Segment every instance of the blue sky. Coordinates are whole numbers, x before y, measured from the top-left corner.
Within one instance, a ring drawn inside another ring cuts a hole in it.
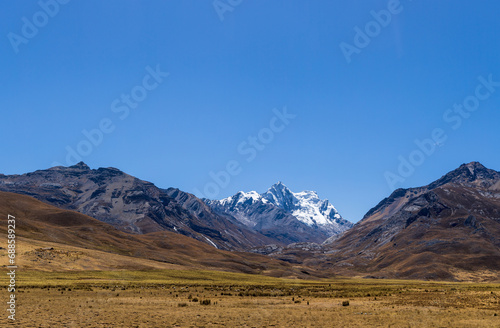
[[[500,49],[500,3],[493,1],[301,1],[227,0],[213,1],[68,1],[44,0],[40,1],[4,2],[0,17],[0,68],[2,128],[0,134],[1,174],[19,174],[75,161],[72,151],[93,168],[113,166],[164,188],[173,186],[200,196],[228,197],[239,190],[264,192],[274,183],[281,180],[294,191],[317,190],[321,198],[328,198],[345,218],[355,222],[395,188],[425,185],[465,162],[476,161],[500,171],[498,145],[500,114]],[[278,120],[285,107],[290,119]],[[358,49],[346,56],[342,49]],[[422,149],[414,141],[419,139]]]

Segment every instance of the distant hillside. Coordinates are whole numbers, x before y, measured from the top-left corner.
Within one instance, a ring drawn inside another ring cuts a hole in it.
[[[82,162],[70,167],[56,167],[25,174],[8,176],[0,175],[0,190],[27,195],[62,209],[74,210],[110,224],[122,231],[140,234],[154,232],[170,231],[196,239],[220,249],[233,250],[243,250],[260,245],[266,245],[277,241],[249,229],[229,215],[215,214],[204,202],[192,195],[173,188],[162,189],[149,182],[138,179],[114,168],[100,168],[94,171]]]
[[[139,235],[122,232],[107,224],[77,212],[59,209],[27,196],[12,193],[0,192],[0,232],[6,234],[8,214],[16,216],[16,237],[21,240],[18,244],[18,260],[25,262],[28,258],[27,268],[44,270],[119,269],[160,268],[178,268],[182,267],[197,268],[205,268],[237,272],[282,276],[300,277],[311,276],[302,273],[300,269],[283,262],[255,254],[223,251],[185,236],[167,231],[155,232]],[[41,250],[42,246],[49,246],[55,249]],[[7,255],[7,250],[3,249],[0,254]],[[74,261],[67,260],[73,255]],[[82,258],[77,260],[80,253]],[[309,269],[311,274],[315,271]]]
[[[368,212],[366,216],[352,228],[338,238],[333,238],[324,246],[306,251],[297,246],[273,252],[275,257],[297,263],[302,263],[340,274],[385,277],[438,280],[500,280],[500,172],[488,169],[478,162],[463,165],[427,186],[407,189],[399,189]]]

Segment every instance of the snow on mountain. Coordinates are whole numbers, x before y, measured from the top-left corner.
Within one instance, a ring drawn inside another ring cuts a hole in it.
[[[310,225],[314,224],[318,224],[323,225],[331,223],[331,221],[336,219],[340,219],[342,217],[340,215],[332,204],[330,204],[328,200],[320,200],[316,192],[309,191],[305,191],[294,194],[298,201],[297,208],[291,213],[302,221]]]
[[[282,182],[277,182],[279,183],[273,185],[267,192],[261,195],[262,198],[267,200],[274,205],[279,207],[283,209],[288,212],[290,212],[294,209],[296,204],[298,200],[295,195],[295,194],[290,191]]]
[[[316,192],[312,191],[305,191],[294,193],[280,181],[272,186],[269,190],[262,194],[253,191],[249,192],[239,192],[233,196],[217,201],[209,201],[206,203],[214,208],[232,215],[238,220],[247,226],[254,228],[265,225],[268,229],[271,223],[278,227],[285,222],[290,225],[290,217],[305,225],[311,229],[310,233],[314,235],[314,231],[321,231],[328,237],[345,231],[352,227],[352,223],[342,218],[342,217],[331,203],[327,200],[321,200]],[[270,207],[276,209],[269,218]],[[285,215],[289,218],[286,220],[282,220]]]
[[[229,206],[235,206],[239,204],[252,204],[259,201],[263,201],[267,202],[267,200],[263,200],[261,196],[261,195],[254,191],[248,192],[248,193],[240,191],[241,192],[239,192],[233,196],[223,199],[219,201],[222,205]]]
[[[331,233],[335,234],[346,230],[353,226],[351,223],[343,219],[334,206],[327,200],[321,200],[315,191],[305,191],[294,193],[287,188],[281,181],[274,185],[265,193],[261,195],[266,200],[290,213],[302,222],[310,226],[320,226],[320,228],[327,230]]]

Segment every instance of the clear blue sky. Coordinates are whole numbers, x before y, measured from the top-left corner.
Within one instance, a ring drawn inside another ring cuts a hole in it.
[[[240,190],[265,192],[274,182],[282,181],[294,191],[317,190],[321,198],[328,198],[346,219],[357,221],[392,190],[385,176],[389,171],[398,176],[399,155],[408,158],[417,148],[413,140],[430,138],[435,128],[446,134],[447,141],[433,143],[423,161],[414,153],[415,170],[393,184],[395,188],[425,185],[465,162],[478,161],[499,171],[500,86],[481,87],[479,101],[475,95],[479,75],[500,82],[500,3],[496,1],[401,1],[398,7],[388,1],[283,1],[244,0],[235,6],[219,8],[223,21],[210,1],[129,1],[74,0],[56,7],[47,5],[47,15],[36,1],[4,1],[0,15],[0,69],[2,126],[0,133],[1,174],[19,174],[50,167],[56,162],[66,164],[67,146],[76,151],[79,144],[87,139],[81,131],[99,128],[101,120],[108,131],[91,151],[81,145],[82,159],[93,168],[112,166],[162,187],[177,187],[188,192],[203,191],[205,186],[213,181],[209,172],[221,172],[231,160],[239,163],[239,172],[217,193],[217,198],[227,197]],[[280,121],[273,121],[278,130],[265,148],[241,144],[259,133],[269,142],[270,121],[284,106],[295,116],[283,130]],[[349,64],[341,48],[342,42],[355,47],[356,28],[371,28],[369,37],[358,37],[358,51],[351,54]],[[371,11],[387,10],[388,6],[393,11],[383,24],[375,23]],[[473,112],[448,112],[446,121],[442,116],[466,99]],[[147,67],[170,73],[156,78],[162,83],[149,78]],[[133,91],[139,101],[126,106],[122,96]],[[149,90],[142,87],[144,77]]]

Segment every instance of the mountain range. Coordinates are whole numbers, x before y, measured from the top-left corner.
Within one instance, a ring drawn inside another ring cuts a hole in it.
[[[251,206],[246,209],[247,217],[261,217],[259,225],[248,225],[238,213],[209,202],[207,204],[193,195],[174,188],[162,189],[149,182],[144,181],[129,175],[115,168],[90,169],[85,163],[81,162],[73,166],[67,167],[60,166],[21,175],[0,175],[0,191],[13,192],[30,196],[61,209],[74,210],[109,224],[122,231],[141,234],[160,231],[167,231],[179,233],[206,243],[220,249],[231,250],[247,250],[255,247],[271,244],[285,245],[290,243],[309,241],[322,242],[327,238],[350,227],[351,223],[342,219],[333,207],[326,201],[321,201],[316,197],[311,197],[309,202],[302,196],[300,205],[295,196],[282,184],[275,185],[264,195],[270,199],[277,196],[283,203],[274,204],[263,198],[258,202],[261,206]],[[311,217],[305,217],[307,211],[311,212]],[[311,220],[322,220],[317,224]]]
[[[137,234],[123,232],[110,225],[78,212],[61,209],[37,200],[31,197],[14,193],[0,192],[0,233],[7,234],[7,215],[13,215],[16,219],[16,263],[25,270],[58,271],[107,270],[198,269],[206,269],[258,274],[280,277],[301,278],[315,276],[314,270],[308,269],[308,271],[281,261],[256,254],[221,250],[175,232],[161,231]],[[0,248],[0,262],[4,268],[8,263],[7,248]]]
[[[33,243],[48,242],[87,248],[120,256],[129,256],[151,262],[141,262],[143,267],[154,267],[164,263],[175,265],[189,265],[235,271],[299,277],[304,275],[312,277],[341,275],[362,277],[473,281],[500,280],[500,172],[488,169],[476,161],[461,166],[426,186],[396,190],[369,211],[362,220],[354,225],[343,218],[329,201],[323,200],[313,191],[293,192],[280,182],[261,194],[254,191],[242,192],[221,200],[201,199],[175,188],[163,189],[113,168],[91,169],[83,163],[68,167],[57,167],[20,175],[0,175],[0,211],[21,214],[25,217],[21,237]],[[120,263],[120,259],[114,258],[112,263]]]

